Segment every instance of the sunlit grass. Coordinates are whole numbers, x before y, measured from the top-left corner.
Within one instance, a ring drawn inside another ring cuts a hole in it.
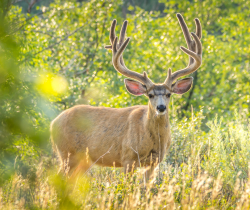
[[[68,175],[64,176],[57,174],[57,162],[56,158],[49,157],[43,157],[44,160],[38,164],[24,176],[21,171],[17,170],[16,174],[5,185],[1,190],[0,197],[0,203],[1,209],[246,209],[250,207],[250,182],[248,162],[248,154],[250,131],[244,118],[237,114],[233,120],[225,123],[221,120],[215,119],[207,124],[211,130],[205,132],[201,129],[204,117],[201,112],[192,115],[191,119],[184,119],[180,122],[172,120],[173,141],[170,150],[166,156],[166,160],[161,163],[156,169],[153,178],[149,182],[145,182],[144,174],[145,168],[138,168],[132,175],[124,174],[120,168],[104,168],[96,166],[92,167],[87,173],[78,177],[74,180],[68,178]]]

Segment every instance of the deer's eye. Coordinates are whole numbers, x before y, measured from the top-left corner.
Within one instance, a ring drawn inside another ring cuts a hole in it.
[[[147,95],[150,97],[148,98],[153,98],[155,96],[151,94]]]
[[[172,93],[169,93],[165,95],[167,96],[165,97],[170,98],[171,94]]]

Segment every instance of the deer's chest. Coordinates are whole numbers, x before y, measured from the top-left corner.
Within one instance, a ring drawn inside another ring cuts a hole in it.
[[[141,158],[147,162],[151,157],[154,162],[158,157],[158,160],[162,161],[164,155],[169,147],[171,140],[170,131],[168,130],[163,131],[165,132],[158,132],[150,133],[150,132],[146,135],[140,141],[140,146],[138,150],[139,154],[140,154]]]

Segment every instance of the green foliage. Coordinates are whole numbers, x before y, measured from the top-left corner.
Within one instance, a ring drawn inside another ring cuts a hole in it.
[[[0,185],[13,173],[15,165],[14,164],[15,159],[21,158],[23,160],[29,158],[37,161],[38,157],[33,145],[39,146],[41,148],[46,147],[44,139],[45,140],[49,138],[49,126],[48,113],[52,111],[48,102],[42,97],[36,89],[36,82],[35,80],[36,72],[31,73],[29,68],[21,67],[19,60],[21,56],[21,44],[22,38],[18,37],[18,34],[14,35],[12,34],[16,29],[15,21],[18,17],[20,21],[24,21],[24,16],[19,8],[13,8],[11,13],[7,16],[3,17],[0,21],[1,34],[0,35],[0,140],[1,157],[0,164],[0,171],[1,175],[0,180]],[[30,145],[24,149],[24,145]]]
[[[41,1],[32,9],[31,13],[26,13],[27,7],[21,8],[15,4],[11,5],[12,1],[6,0],[0,2],[0,184],[4,189],[0,199],[0,205],[10,203],[9,208],[18,208],[13,203],[28,208],[92,208],[122,208],[130,205],[128,200],[133,199],[133,208],[140,208],[156,206],[160,209],[175,205],[184,209],[186,205],[196,208],[231,208],[242,205],[238,208],[247,208],[247,200],[249,184],[248,171],[249,153],[249,129],[248,122],[250,103],[249,89],[250,31],[249,16],[250,2],[245,0],[222,1],[208,0],[179,0],[143,1],[139,0],[133,1],[94,0],[84,1]],[[72,190],[72,184],[64,177],[57,176],[50,168],[55,168],[56,162],[51,156],[51,147],[49,139],[49,125],[51,120],[63,110],[77,104],[87,104],[120,108],[147,103],[146,97],[136,97],[129,95],[125,89],[123,81],[124,77],[116,71],[112,65],[111,52],[104,49],[109,43],[109,29],[113,19],[117,19],[118,24],[116,30],[118,34],[125,16],[129,23],[127,34],[132,39],[124,53],[124,59],[128,68],[141,73],[145,70],[152,80],[159,83],[164,82],[169,66],[174,71],[185,67],[188,62],[188,56],[180,50],[178,46],[186,46],[176,15],[177,11],[183,15],[191,31],[195,30],[194,18],[199,17],[203,27],[203,65],[193,74],[194,82],[193,90],[182,96],[173,96],[171,105],[172,143],[171,148],[160,168],[160,174],[150,186],[148,192],[142,185],[142,169],[137,171],[130,179],[115,169],[91,169],[90,174],[91,180],[83,179],[73,187],[74,194],[70,194]],[[197,192],[203,195],[202,199],[198,200]],[[168,199],[155,202],[162,197]],[[39,194],[39,189],[46,189]]]
[[[170,150],[166,158],[166,162],[170,164],[175,168],[184,167],[191,167],[195,169],[192,173],[198,173],[198,170],[207,171],[211,176],[215,177],[222,173],[223,184],[228,193],[233,191],[236,179],[238,177],[245,180],[248,178],[248,163],[250,158],[249,143],[250,130],[249,129],[248,119],[239,114],[235,113],[235,117],[228,122],[224,122],[222,117],[219,121],[217,117],[213,120],[208,122],[207,125],[210,128],[208,132],[203,132],[201,128],[204,117],[202,110],[195,116],[193,113],[191,119],[184,119],[178,122],[174,119],[172,123],[172,141]]]
[[[175,15],[177,11],[183,14],[190,29],[194,30],[195,25],[193,19],[197,16],[201,21],[203,28],[203,65],[194,75],[194,89],[182,97],[178,97],[174,103],[179,116],[190,116],[190,105],[192,104],[195,111],[199,111],[199,106],[204,106],[204,114],[210,119],[217,113],[227,117],[233,116],[234,109],[240,109],[248,114],[249,102],[249,96],[248,92],[249,86],[249,47],[249,26],[248,15],[249,1],[217,1],[207,0],[205,1],[166,1],[165,17],[158,12],[147,12],[136,6],[134,14],[126,14],[129,24],[127,35],[132,38],[124,54],[125,62],[129,68],[139,72],[147,71],[151,79],[156,82],[163,82],[167,75],[167,69],[171,67],[175,71],[184,67],[188,62],[188,56],[180,50],[178,46],[185,45],[184,38]],[[21,59],[22,64],[29,67],[32,72],[40,70],[45,74],[61,75],[67,80],[69,85],[67,93],[50,99],[69,108],[80,101],[82,91],[85,91],[85,103],[108,106],[121,107],[130,105],[146,103],[146,98],[142,97],[132,98],[125,90],[123,83],[123,76],[116,72],[111,63],[111,53],[104,49],[105,44],[109,44],[108,37],[109,29],[112,19],[116,18],[118,22],[117,34],[122,24],[121,11],[122,1],[93,1],[78,3],[57,1],[47,8],[41,7],[42,15],[33,16],[20,32],[25,39]]]
[[[208,123],[209,128],[210,126],[211,132],[210,136],[208,139],[209,144],[208,150],[208,154],[209,158],[204,164],[204,168],[213,174],[218,173],[218,170],[223,173],[223,177],[227,184],[232,186],[237,176],[246,179],[248,176],[248,164],[250,158],[249,143],[249,139],[250,133],[248,121],[243,119],[240,115],[236,114],[234,121],[228,122],[224,128],[221,121],[218,122],[217,118],[212,122]]]

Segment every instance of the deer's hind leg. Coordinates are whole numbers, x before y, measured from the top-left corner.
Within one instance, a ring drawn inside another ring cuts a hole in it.
[[[81,154],[80,156],[79,154],[77,155],[72,156],[71,161],[71,172],[70,179],[73,179],[84,174],[90,167],[92,162],[85,154]]]
[[[57,149],[57,154],[59,161],[60,165],[59,167],[58,174],[61,173],[67,176],[67,175],[72,176],[72,175],[78,167],[78,172],[80,168],[82,169],[87,168],[88,162],[86,159],[86,155],[84,153],[83,155],[71,153],[69,152],[61,152],[58,150]]]
[[[65,170],[63,169],[65,168],[64,165],[65,161],[64,160],[64,156],[62,152],[58,149],[57,145],[53,145],[53,153],[56,155],[57,159],[58,163],[59,161],[59,168],[57,172],[57,174],[64,174]]]

